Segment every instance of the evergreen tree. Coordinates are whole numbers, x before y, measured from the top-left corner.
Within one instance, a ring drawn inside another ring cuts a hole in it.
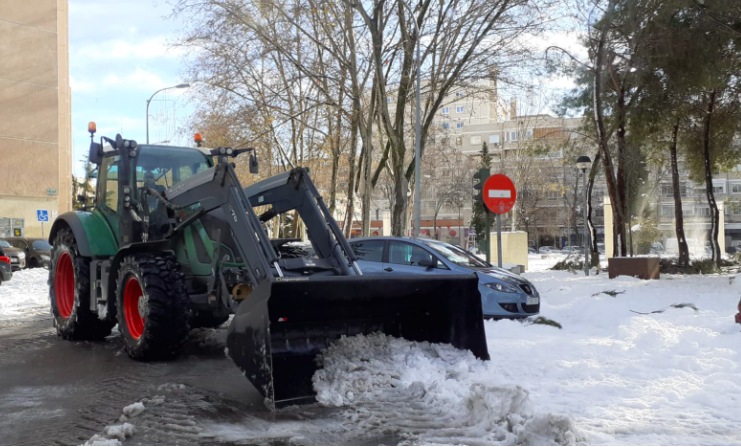
[[[472,213],[472,220],[471,225],[474,229],[478,239],[482,240],[486,233],[491,228],[487,228],[487,218],[483,203],[474,201]],[[477,169],[487,168],[488,169],[491,167],[492,157],[488,149],[487,143],[483,141],[480,157],[480,162]]]

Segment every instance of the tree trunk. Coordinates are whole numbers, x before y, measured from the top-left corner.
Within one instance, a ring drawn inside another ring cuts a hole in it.
[[[597,244],[597,236],[595,227],[592,220],[592,195],[595,179],[599,170],[599,164],[601,160],[601,154],[598,152],[595,158],[590,171],[587,188],[588,188],[587,199],[587,219],[590,235],[590,267],[599,267],[599,252]]]
[[[705,174],[706,190],[707,200],[710,208],[711,220],[710,236],[711,240],[712,258],[718,268],[720,268],[721,256],[720,248],[718,243],[719,223],[720,218],[718,209],[713,190],[712,173],[712,168],[710,152],[710,141],[711,125],[717,92],[714,89],[710,96],[706,117],[703,142]]]
[[[618,112],[618,128],[616,133],[618,157],[617,164],[617,194],[620,199],[619,203],[622,216],[624,220],[628,219],[628,227],[632,224],[630,216],[628,173],[626,169],[627,160],[626,117],[625,90],[621,88],[619,92],[617,104]],[[625,236],[625,224],[620,226],[621,230],[618,235],[619,239],[621,256],[625,256],[628,254],[626,237]],[[628,231],[631,233],[631,243],[630,256],[633,256],[632,249],[632,232],[629,227]]]
[[[677,158],[677,138],[679,126],[679,121],[673,126],[672,141],[670,148],[673,194],[675,209],[675,231],[678,243],[679,256],[678,261],[679,265],[685,266],[689,266],[689,252],[684,230],[683,214]]]

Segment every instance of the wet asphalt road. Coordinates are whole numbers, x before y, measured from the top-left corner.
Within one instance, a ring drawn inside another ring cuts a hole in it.
[[[393,435],[354,431],[339,409],[322,408],[317,405],[290,408],[274,413],[267,412],[258,393],[224,354],[225,328],[193,331],[184,353],[179,359],[170,362],[144,363],[133,361],[123,351],[121,338],[115,330],[113,335],[100,342],[68,342],[56,336],[47,308],[37,308],[20,318],[0,320],[0,445],[77,445],[87,442],[94,435],[104,432],[107,426],[119,424],[123,407],[136,402],[144,402],[146,409],[142,414],[128,420],[137,429],[134,436],[124,440],[123,445],[152,444],[184,445],[243,444],[386,444],[398,442]]]

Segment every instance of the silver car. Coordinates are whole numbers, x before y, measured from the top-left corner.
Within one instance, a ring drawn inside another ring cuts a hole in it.
[[[368,237],[349,241],[358,259],[359,265],[364,275],[407,275],[411,274],[428,275],[461,274],[476,274],[479,279],[479,289],[482,299],[482,308],[485,317],[498,319],[505,318],[514,319],[538,315],[540,306],[540,296],[532,283],[519,276],[493,266],[460,247],[432,239],[391,237]]]

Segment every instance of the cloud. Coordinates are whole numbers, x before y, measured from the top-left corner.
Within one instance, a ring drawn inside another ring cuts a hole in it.
[[[84,81],[79,81],[74,77],[70,77],[70,87],[74,93],[89,93],[94,91],[96,87],[92,83]]]
[[[116,74],[108,74],[103,80],[103,85],[110,87],[116,87],[123,86],[136,89],[145,90],[155,90],[167,85],[159,75],[145,70],[141,68],[137,68],[134,72],[125,77],[121,77]]]
[[[167,41],[164,37],[153,37],[146,40],[142,40],[137,42],[131,42],[130,40],[116,39],[84,45],[75,52],[75,57],[81,60],[142,60],[168,58],[177,58],[182,56],[183,52],[180,48],[168,46]]]

